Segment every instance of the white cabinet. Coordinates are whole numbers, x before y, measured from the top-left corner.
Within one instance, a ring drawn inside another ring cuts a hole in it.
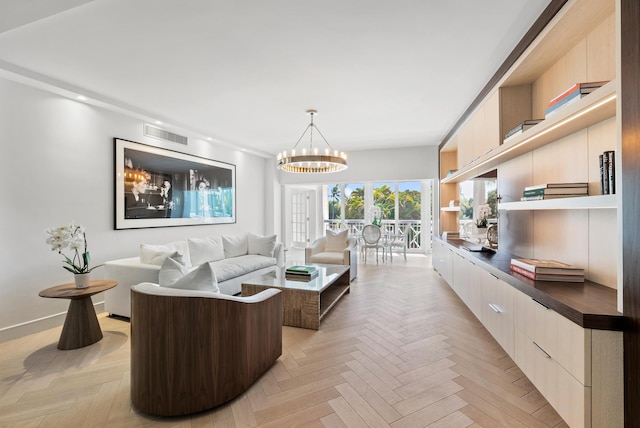
[[[453,251],[450,246],[438,240],[434,240],[432,260],[434,268],[448,284],[452,285],[453,275]]]
[[[516,328],[515,343],[516,362],[518,366],[570,427],[591,427],[591,388],[583,385],[566,370],[548,353],[534,341],[520,330]]]
[[[453,259],[453,288],[462,300],[478,319],[480,319],[481,297],[482,286],[480,280],[479,274],[482,270],[473,262],[465,257],[464,254],[455,252]]]
[[[483,324],[496,340],[512,359],[514,358],[514,291],[513,287],[489,273],[481,269],[478,271],[478,277],[481,281],[482,285],[481,302],[481,320]]]
[[[622,362],[619,357],[622,353],[622,333],[617,331],[595,330],[583,328],[544,306],[523,293],[514,289],[515,315],[515,362],[570,427],[614,427],[623,426],[622,394],[623,386]]]
[[[434,266],[452,288],[570,427],[620,427],[624,425],[623,408],[622,332],[584,328],[538,302],[508,283],[490,273],[474,255],[440,240],[434,240]]]

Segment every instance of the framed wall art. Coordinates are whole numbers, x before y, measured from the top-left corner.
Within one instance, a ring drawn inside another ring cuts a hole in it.
[[[236,169],[235,165],[116,138],[115,143],[115,229],[122,229],[236,223]]]

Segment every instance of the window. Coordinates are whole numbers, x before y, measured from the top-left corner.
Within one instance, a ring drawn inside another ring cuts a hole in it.
[[[344,189],[345,219],[350,220],[364,220],[364,211],[365,207],[364,194],[364,184],[345,184]]]
[[[331,220],[341,219],[341,184],[328,184],[327,187],[328,209],[328,219]]]
[[[395,220],[395,183],[388,182],[386,183],[374,183],[373,194],[374,205],[380,207],[382,211],[382,220]]]

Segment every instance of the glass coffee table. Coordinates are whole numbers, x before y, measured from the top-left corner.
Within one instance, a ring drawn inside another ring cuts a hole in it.
[[[278,268],[274,271],[248,280],[242,284],[242,296],[250,296],[258,293],[268,288],[276,288],[281,290],[283,294],[283,325],[318,330],[322,319],[343,295],[350,292],[349,266],[341,265],[317,264],[306,264],[316,266],[318,270],[318,276],[308,281],[286,279],[284,267]]]

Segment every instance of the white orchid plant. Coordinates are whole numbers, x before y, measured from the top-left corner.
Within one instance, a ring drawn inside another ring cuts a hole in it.
[[[44,231],[48,236],[45,242],[50,245],[52,251],[56,251],[64,257],[63,268],[72,273],[77,274],[85,274],[90,272],[101,265],[90,268],[90,254],[88,250],[85,229],[83,226],[74,224],[72,221],[69,225],[53,228],[49,228]],[[63,253],[64,248],[69,248],[73,253],[72,259]]]
[[[483,205],[478,206],[478,217],[476,221],[476,226],[479,227],[487,227],[488,219],[488,218],[491,214],[491,207],[487,204]]]

